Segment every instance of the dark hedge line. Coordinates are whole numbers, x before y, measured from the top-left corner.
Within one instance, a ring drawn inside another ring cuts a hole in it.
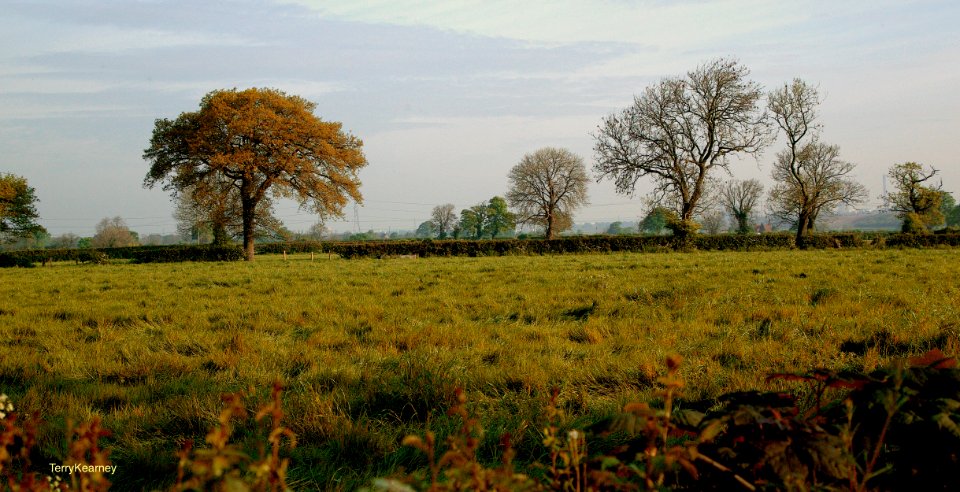
[[[563,237],[553,240],[535,239],[459,240],[411,240],[389,241],[333,242],[302,241],[265,244],[257,247],[257,252],[262,254],[277,253],[334,253],[345,258],[382,257],[415,255],[423,257],[432,256],[468,256],[537,255],[571,253],[636,252],[683,250],[741,250],[790,249],[796,247],[792,234],[765,234],[760,235],[703,235],[694,237],[688,244],[680,244],[673,236],[583,236]],[[802,248],[837,248],[862,247],[865,243],[856,233],[814,235],[805,241]]]
[[[0,253],[0,266],[30,266],[51,261],[68,261],[101,263],[106,259],[126,259],[141,263],[156,262],[203,261],[231,261],[243,259],[243,253],[239,246],[215,247],[207,245],[166,245],[164,246],[141,246],[117,248],[85,249],[54,249],[11,251]]]
[[[16,255],[8,253],[0,253],[0,268],[19,267],[29,268],[34,266],[32,262],[26,259]]]
[[[238,261],[244,259],[244,251],[238,246],[183,246],[171,248],[146,250],[137,252],[132,256],[135,263],[151,263],[197,261]]]
[[[468,256],[539,255],[573,253],[640,252],[686,250],[731,250],[735,251],[791,249],[797,247],[808,249],[856,248],[871,244],[876,247],[919,247],[960,246],[960,234],[937,234],[925,235],[841,233],[812,235],[796,245],[792,234],[784,233],[755,235],[697,235],[684,245],[671,236],[570,236],[553,239],[441,240],[395,240],[344,242],[297,241],[286,243],[269,243],[257,245],[257,254],[304,253],[333,253],[345,258],[408,256]],[[47,261],[70,261],[99,263],[106,259],[128,259],[139,263],[197,261],[234,261],[244,259],[240,246],[213,247],[208,245],[168,245],[94,249],[59,249],[0,252],[0,267],[26,267]]]
[[[864,241],[860,235],[855,233],[840,233],[836,234],[817,234],[803,238],[798,245],[801,248],[819,249],[840,248],[856,248],[864,246]]]
[[[960,246],[960,234],[954,233],[947,233],[943,234],[928,234],[924,235],[914,234],[896,234],[885,238],[885,246],[890,247],[915,247]]]

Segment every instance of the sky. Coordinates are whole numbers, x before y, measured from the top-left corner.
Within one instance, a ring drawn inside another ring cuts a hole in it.
[[[306,0],[250,1],[82,1],[0,1],[0,171],[23,175],[36,190],[41,224],[54,236],[68,232],[89,237],[100,218],[120,216],[139,234],[176,232],[169,193],[141,186],[149,164],[141,158],[156,120],[196,110],[203,95],[216,89],[270,87],[317,102],[317,117],[342,122],[345,129],[363,140],[368,166],[361,171],[363,205],[345,209],[345,219],[326,223],[334,231],[409,231],[428,218],[433,206],[453,202],[458,210],[506,193],[508,171],[526,155],[546,146],[567,148],[581,157],[592,172],[594,133],[603,118],[630,105],[635,95],[666,77],[677,77],[718,56],[734,58],[751,70],[751,78],[770,91],[797,77],[819,86],[823,99],[820,109],[823,141],[839,145],[843,159],[856,163],[856,178],[871,191],[866,209],[878,208],[884,173],[895,163],[914,161],[939,168],[945,190],[960,192],[960,171],[955,150],[960,129],[960,2],[948,1],[587,0],[341,1]],[[633,196],[617,194],[608,179],[589,186],[590,204],[574,213],[577,223],[638,220],[652,183],[641,179]],[[739,160],[718,177],[757,178],[769,186],[771,163],[784,142],[781,138],[758,157]],[[307,230],[318,218],[286,201],[277,206],[277,215],[294,231]]]

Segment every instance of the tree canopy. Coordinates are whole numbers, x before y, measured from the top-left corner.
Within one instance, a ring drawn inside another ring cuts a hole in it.
[[[613,178],[618,193],[633,194],[638,179],[649,176],[655,181],[654,201],[675,211],[681,223],[674,227],[674,234],[686,235],[697,229],[692,222],[710,183],[708,176],[715,167],[728,168],[730,157],[737,154],[756,154],[768,143],[769,127],[765,114],[758,106],[763,95],[759,85],[749,79],[749,70],[734,60],[717,59],[700,66],[682,78],[667,78],[635,97],[633,105],[604,119],[594,136],[596,160],[594,168],[601,178]]]
[[[457,216],[455,210],[455,206],[451,203],[435,206],[431,212],[431,221],[433,226],[433,230],[437,233],[439,239],[443,239],[447,237],[448,233],[452,232],[457,220]]]
[[[512,234],[516,225],[516,218],[514,213],[510,212],[507,202],[503,197],[495,196],[490,199],[487,206],[488,210],[487,219],[484,230],[492,239],[506,233]]]
[[[123,218],[118,216],[111,218],[104,218],[96,225],[96,233],[91,240],[91,246],[95,248],[108,248],[134,246],[138,244],[138,239],[135,233],[131,231]]]
[[[941,208],[940,206],[941,212],[944,216],[945,220],[945,225],[949,227],[955,227],[960,226],[960,205],[958,205],[951,193],[944,191],[942,193]]]
[[[247,259],[253,260],[257,206],[267,197],[296,199],[302,207],[310,209],[322,218],[341,217],[348,200],[360,201],[358,171],[368,163],[362,152],[362,141],[343,131],[341,123],[324,121],[314,115],[315,103],[272,89],[251,88],[244,90],[220,90],[209,93],[202,100],[198,111],[181,113],[177,119],[157,119],[150,143],[143,156],[151,165],[143,186],[152,187],[162,183],[164,189],[176,194],[188,190],[214,197],[227,197],[223,185],[233,188],[239,199],[243,241]]]
[[[723,207],[737,222],[737,233],[744,234],[752,232],[751,217],[763,193],[763,185],[755,179],[743,180],[731,180],[724,183],[720,190],[720,200]]]
[[[490,211],[488,205],[482,202],[461,211],[459,226],[462,232],[475,239],[482,239],[485,229],[489,219]]]
[[[0,175],[0,242],[11,242],[21,238],[30,237],[39,234],[45,234],[46,230],[36,222],[38,215],[36,209],[37,199],[34,188],[30,187],[25,178],[12,174],[5,173]]]
[[[884,194],[882,198],[888,205],[903,221],[902,232],[911,233],[925,232],[931,227],[941,225],[944,221],[944,214],[941,209],[944,196],[941,184],[931,181],[939,171],[931,167],[926,171],[922,165],[915,162],[906,162],[892,166],[889,172],[889,176],[893,182],[893,191]]]
[[[518,212],[518,223],[530,223],[544,227],[546,239],[552,239],[556,233],[561,232],[572,225],[572,214],[575,209],[587,203],[587,184],[589,180],[582,158],[565,149],[546,147],[524,156],[520,163],[513,167],[508,176],[510,188],[507,194],[507,200]]]
[[[862,202],[867,196],[865,188],[849,176],[855,168],[854,164],[840,159],[838,146],[814,141],[806,144],[794,155],[788,149],[778,153],[772,172],[772,176],[776,183],[770,190],[768,204],[771,214],[781,221],[795,226],[797,231],[797,243],[801,244],[815,228],[816,221],[821,213],[830,213],[841,204],[853,205]]]
[[[425,221],[420,224],[415,232],[415,236],[418,238],[425,238],[423,239],[432,238],[436,232],[434,223],[431,221]]]
[[[658,235],[662,234],[667,227],[668,222],[676,220],[676,213],[670,210],[660,206],[653,206],[645,216],[643,217],[638,225],[639,232],[647,234],[651,234]]]

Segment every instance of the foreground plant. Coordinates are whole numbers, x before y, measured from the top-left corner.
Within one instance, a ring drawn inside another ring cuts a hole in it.
[[[100,447],[100,439],[110,435],[109,431],[102,428],[100,419],[96,418],[76,426],[68,421],[67,440],[67,455],[61,464],[50,464],[50,476],[37,472],[31,460],[37,445],[37,430],[41,419],[35,414],[23,419],[14,410],[13,404],[4,393],[0,397],[0,480],[9,490],[22,491],[72,490],[90,492],[108,490],[111,484],[106,475],[116,468],[109,463],[109,450]],[[64,481],[58,472],[69,473],[69,482]]]
[[[206,436],[206,441],[211,447],[204,449],[193,449],[193,442],[188,440],[177,454],[179,458],[177,482],[173,489],[177,491],[191,490],[270,491],[289,490],[286,482],[289,458],[281,458],[280,453],[285,438],[288,449],[296,447],[296,435],[282,424],[283,415],[281,400],[283,386],[278,382],[273,385],[270,403],[261,408],[254,417],[256,423],[270,416],[270,431],[266,440],[270,445],[270,452],[266,453],[262,441],[258,460],[246,454],[239,445],[231,442],[234,428],[233,423],[235,419],[247,417],[244,393],[233,393],[222,396],[225,404],[219,416],[218,423]]]
[[[447,440],[448,449],[438,461],[435,436],[429,431],[425,439],[410,435],[402,442],[426,453],[430,464],[430,480],[416,474],[375,481],[374,485],[384,490],[487,490],[491,489],[564,490],[662,490],[694,488],[700,490],[907,490],[960,489],[960,479],[951,471],[960,465],[960,375],[955,361],[937,350],[864,375],[818,370],[803,374],[774,374],[769,379],[799,381],[810,386],[812,401],[793,394],[755,391],[730,393],[719,397],[710,413],[675,409],[675,400],[683,386],[677,357],[667,358],[667,374],[660,379],[662,406],[631,402],[602,435],[626,437],[623,444],[604,454],[592,455],[588,452],[589,433],[577,429],[561,432],[558,393],[555,389],[547,406],[543,443],[549,454],[549,463],[529,465],[547,470],[542,479],[515,472],[508,439],[503,464],[490,468],[478,462],[475,451],[482,428],[465,409],[466,399],[461,389],[457,393],[458,403],[450,412],[463,418],[463,428]]]
[[[238,444],[232,443],[235,419],[248,417],[243,392],[223,395],[225,405],[216,424],[205,437],[210,448],[194,449],[192,441],[187,441],[177,454],[179,460],[178,473],[172,490],[179,491],[191,490],[270,491],[288,490],[287,477],[289,458],[281,457],[281,450],[286,447],[291,449],[296,446],[296,435],[282,423],[284,416],[281,405],[282,385],[274,383],[270,401],[253,416],[256,423],[269,418],[270,430],[265,441],[261,441],[258,458],[250,457]],[[99,444],[102,438],[110,436],[111,432],[103,428],[99,416],[76,426],[68,422],[67,457],[59,464],[50,465],[51,476],[38,472],[30,459],[36,452],[39,415],[34,415],[22,420],[5,394],[0,396],[0,473],[1,487],[14,491],[49,491],[53,490],[95,492],[108,490],[112,485],[108,478],[117,468],[109,460],[110,451]]]
[[[730,393],[710,402],[711,410],[705,413],[677,406],[682,386],[679,357],[668,357],[656,404],[630,403],[608,427],[599,431],[565,428],[559,390],[554,390],[546,406],[541,436],[547,461],[539,464],[535,458],[518,468],[510,434],[500,437],[500,463],[488,464],[477,455],[484,432],[477,415],[468,408],[466,393],[458,388],[448,415],[459,420],[459,428],[440,445],[433,431],[405,437],[401,444],[421,450],[427,457],[427,469],[373,481],[374,488],[396,491],[423,490],[660,490],[683,489],[712,490],[960,490],[960,478],[954,472],[960,464],[960,374],[955,360],[934,349],[928,353],[866,374],[817,370],[802,374],[773,374],[770,380],[797,381],[809,386],[809,392],[788,393],[755,391]],[[255,458],[233,441],[235,421],[249,417],[243,393],[227,394],[216,426],[205,436],[209,448],[197,449],[188,441],[180,451],[178,473],[173,490],[288,490],[287,475],[290,459],[281,456],[284,447],[296,447],[296,435],[283,424],[282,385],[275,383],[270,401],[253,416],[256,423],[269,417],[269,432]],[[111,486],[108,476],[114,468],[100,440],[110,435],[97,418],[76,426],[68,423],[67,456],[58,467],[83,472],[70,474],[69,481],[39,473],[30,460],[36,455],[38,416],[21,419],[6,395],[0,395],[0,478],[7,489],[21,491],[73,490],[102,491]],[[590,454],[590,443],[602,438],[620,443],[604,453]]]
[[[691,432],[686,422],[686,413],[681,411],[679,420],[673,410],[673,400],[684,384],[679,375],[680,357],[669,357],[667,361],[667,374],[661,379],[663,408],[654,408],[644,403],[632,403],[625,406],[624,413],[611,425],[611,431],[627,436],[627,443],[607,454],[590,457],[588,450],[588,433],[580,429],[561,430],[563,412],[558,402],[559,390],[554,389],[546,408],[546,424],[542,432],[544,447],[548,450],[549,462],[545,464],[535,463],[531,467],[545,469],[545,477],[539,480],[515,471],[513,463],[515,452],[510,446],[510,436],[502,437],[503,459],[499,466],[488,468],[477,460],[476,450],[482,430],[476,418],[466,411],[466,397],[462,389],[457,390],[457,403],[448,414],[461,416],[463,424],[460,431],[447,439],[448,449],[439,460],[435,459],[437,448],[434,434],[428,431],[425,438],[411,435],[403,439],[403,444],[423,451],[427,456],[430,469],[429,481],[415,474],[375,481],[374,486],[386,490],[415,490],[412,486],[430,490],[569,490],[574,491],[597,490],[657,490],[677,483],[678,476],[684,472],[695,479],[699,475],[693,463],[699,459],[724,472],[731,472],[725,466],[697,451],[698,444],[710,440],[719,430],[719,425],[706,426],[699,434]],[[753,486],[734,474],[736,479],[752,490]]]

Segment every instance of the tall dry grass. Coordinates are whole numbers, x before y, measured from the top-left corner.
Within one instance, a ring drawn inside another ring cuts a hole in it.
[[[110,480],[126,488],[160,487],[176,478],[175,450],[187,439],[200,440],[218,421],[221,394],[247,389],[265,401],[274,380],[285,382],[284,406],[288,426],[300,439],[290,458],[289,481],[296,486],[352,488],[397,470],[426,467],[425,457],[400,444],[404,435],[432,430],[441,439],[459,426],[446,413],[454,387],[465,388],[486,432],[476,451],[481,459],[498,461],[497,435],[510,432],[518,460],[542,458],[538,426],[553,386],[561,390],[556,400],[570,419],[562,425],[584,427],[607,419],[629,402],[653,399],[659,366],[666,354],[681,354],[687,390],[678,407],[702,405],[725,391],[767,387],[766,374],[820,368],[870,370],[898,356],[919,354],[934,347],[956,356],[960,326],[960,263],[955,250],[857,250],[584,255],[529,257],[332,260],[306,255],[262,256],[254,263],[217,263],[79,265],[64,263],[31,269],[0,269],[0,388],[25,410],[39,412],[44,422],[37,435],[45,460],[61,459],[66,420],[81,422],[98,416],[112,435],[104,439],[119,470]],[[237,428],[234,437],[253,450],[260,428]]]

